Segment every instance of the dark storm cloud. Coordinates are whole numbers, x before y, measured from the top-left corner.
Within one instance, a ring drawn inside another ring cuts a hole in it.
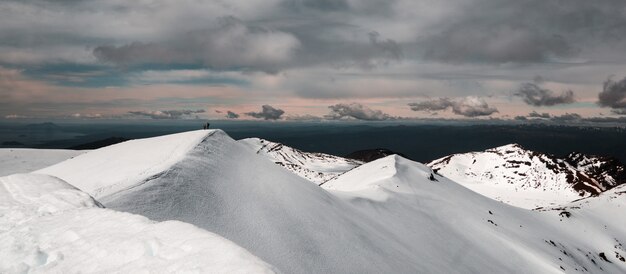
[[[520,121],[524,121],[528,120],[526,116],[516,116],[515,115],[514,120]]]
[[[252,25],[234,17],[222,17],[214,27],[191,31],[175,37],[166,37],[164,41],[134,42],[119,46],[105,45],[96,47],[92,54],[101,61],[122,65],[163,64],[199,64],[216,69],[228,70],[235,69],[257,70],[273,73],[292,67],[306,67],[321,64],[336,67],[349,67],[354,66],[369,69],[388,64],[392,61],[399,61],[403,56],[402,48],[395,40],[383,37],[377,31],[365,32],[359,28],[343,24],[311,23],[304,26],[286,26],[281,29]],[[329,26],[333,28],[363,38],[354,40],[328,39],[321,28]]]
[[[359,120],[372,121],[377,121],[393,119],[391,116],[379,110],[374,110],[366,106],[359,103],[352,103],[348,104],[338,104],[327,107],[332,111],[324,117],[327,119],[338,120],[340,119],[351,118]]]
[[[349,5],[347,1],[345,0],[302,0],[302,4],[303,6],[315,9],[322,11],[345,11],[349,9]]]
[[[580,121],[582,118],[582,116],[576,113],[568,113],[558,116],[554,116],[550,119],[553,121],[558,122],[563,122]]]
[[[433,26],[431,35],[425,35],[418,42],[424,53],[426,59],[449,62],[526,63],[546,62],[576,56],[581,50],[596,47],[602,47],[606,44],[618,45],[624,49],[623,41],[626,33],[626,18],[623,13],[626,2],[619,0],[601,0],[597,1],[577,0],[566,1],[552,0],[476,0],[449,6],[456,11],[453,16],[442,18],[440,25]]]
[[[291,34],[277,30],[249,25],[237,18],[230,16],[218,19],[215,25],[205,29],[186,32],[178,37],[170,37],[166,41],[154,42],[136,42],[120,46],[98,46],[92,52],[99,60],[123,65],[144,64],[202,64],[209,67],[224,69],[238,68],[242,67],[267,71],[274,71],[279,65],[289,62],[294,52],[300,45],[298,39]]]
[[[140,89],[137,81],[129,79],[149,70],[162,71],[205,70],[214,76],[227,71],[226,81],[193,77],[193,81],[173,73],[167,84],[194,85],[220,84],[238,91],[248,91],[253,99],[275,96],[314,98],[414,98],[421,95],[459,97],[482,94],[500,94],[504,88],[511,90],[510,83],[521,83],[525,77],[539,74],[549,76],[559,82],[572,85],[581,99],[591,95],[581,88],[600,75],[604,76],[626,63],[626,0],[450,0],[430,1],[396,0],[387,1],[363,0],[185,1],[152,0],[148,1],[98,1],[0,0],[0,64],[17,70],[44,87],[32,96],[18,88],[0,89],[0,101],[15,98],[39,98],[52,102],[48,85],[80,86],[86,89],[116,86]],[[469,117],[484,116],[495,113],[497,109],[480,100],[469,103],[455,99],[413,105],[413,109],[446,110]],[[539,79],[518,94],[530,104],[544,106],[573,101],[572,93],[549,93]],[[621,93],[614,90],[619,83],[602,92],[599,104],[620,113],[626,108]],[[36,71],[51,64],[86,64],[96,67],[86,76],[84,68],[69,72],[57,67],[49,71]],[[475,81],[482,86],[469,88],[465,85],[441,85],[441,81],[456,82],[465,79]],[[156,109],[137,104],[124,110]],[[272,81],[256,71],[280,75]],[[158,81],[140,88],[155,88],[167,83]],[[239,104],[246,100],[235,95],[228,103]],[[112,91],[97,93],[103,101]],[[230,81],[231,76],[244,83]]]
[[[453,107],[455,103],[449,98],[442,97],[442,98],[431,99],[429,100],[414,103],[410,103],[408,104],[413,111],[436,111],[445,110],[450,107]]]
[[[523,63],[547,61],[551,56],[560,57],[571,56],[574,52],[564,37],[557,35],[542,35],[526,29],[515,29],[503,26],[478,26],[467,25],[453,28],[441,34],[432,37],[421,44],[425,49],[424,57],[427,59],[448,62],[490,62],[499,63],[514,62]]]
[[[435,1],[433,9],[439,16],[413,16],[406,12],[421,5],[418,1],[402,0],[385,1],[365,0],[359,1],[337,0],[286,0],[264,5],[262,9],[246,1],[207,1],[189,5],[157,0],[150,5],[134,1],[10,1],[5,1],[27,12],[20,16],[7,7],[5,15],[0,8],[0,24],[8,26],[0,35],[0,44],[22,47],[41,47],[66,44],[93,49],[93,54],[101,60],[118,64],[141,63],[199,63],[221,69],[242,67],[268,71],[273,71],[285,67],[303,67],[320,64],[363,65],[401,59],[407,49],[411,58],[422,57],[429,60],[448,62],[527,63],[551,61],[555,58],[567,58],[599,46],[612,49],[618,53],[624,51],[626,32],[625,2],[621,0],[569,0],[473,0],[461,1],[449,0]],[[64,16],[71,13],[76,26],[67,26]],[[406,29],[419,29],[419,34],[406,34]],[[395,39],[378,37],[378,31],[383,36],[393,34]],[[216,23],[210,21],[221,16],[225,18]],[[128,26],[118,23],[128,21]],[[39,24],[43,19],[47,24]]]
[[[231,111],[227,111],[227,114],[225,116],[226,118],[231,119],[237,119],[241,116],[240,115]]]
[[[539,113],[535,111],[533,111],[527,115],[529,116],[527,117],[534,118],[538,118],[547,119],[551,118],[551,115],[548,113]]]
[[[195,114],[204,113],[206,110],[164,110],[162,111],[158,110],[156,111],[129,111],[129,114],[140,116],[148,117],[154,119],[180,119],[190,115]]]
[[[600,106],[613,108],[615,113],[620,114],[626,114],[626,77],[620,81],[614,81],[611,77],[605,81],[603,85],[603,90],[599,93],[598,98],[598,103]]]
[[[281,109],[277,109],[269,105],[263,105],[262,107],[262,111],[260,112],[253,112],[243,113],[246,115],[256,118],[258,118],[266,120],[277,120],[281,118],[281,117],[285,112]]]
[[[548,89],[541,88],[537,81],[534,83],[525,83],[521,84],[518,90],[514,92],[514,96],[522,98],[524,102],[530,105],[535,106],[552,106],[560,104],[570,104],[575,102],[574,95],[573,91],[567,90],[558,95],[552,91]]]
[[[370,42],[374,47],[380,49],[380,51],[390,59],[400,60],[402,57],[402,50],[398,43],[392,39],[388,39],[380,40],[380,35],[377,31],[373,31],[368,34]]]
[[[498,112],[497,108],[489,106],[487,102],[482,98],[472,96],[468,97],[452,99],[443,97],[420,102],[412,103],[408,104],[413,111],[429,111],[427,112],[444,110],[451,108],[454,114],[455,114],[467,117],[471,117],[488,116],[497,112]]]

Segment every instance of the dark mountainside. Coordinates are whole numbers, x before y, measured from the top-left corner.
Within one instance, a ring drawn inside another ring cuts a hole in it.
[[[626,184],[626,167],[619,159],[612,157],[606,157],[590,155],[575,152],[568,155],[564,160],[571,165],[594,180],[602,184],[607,190],[614,187],[622,184]]]

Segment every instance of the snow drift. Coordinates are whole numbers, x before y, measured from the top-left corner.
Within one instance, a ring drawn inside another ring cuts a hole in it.
[[[87,194],[54,177],[44,175],[26,174],[18,174],[0,178],[0,272],[5,273],[49,272],[54,273],[84,273],[88,272],[111,273],[129,273],[141,271],[171,273],[175,272],[232,273],[270,273],[274,270],[268,265],[228,240],[190,225],[174,221],[156,223],[140,216],[104,209]]]
[[[97,199],[131,187],[140,182],[168,170],[171,166],[180,161],[207,136],[207,131],[193,131],[189,132],[128,141],[92,151],[38,171],[36,172],[56,176],[88,193]]]

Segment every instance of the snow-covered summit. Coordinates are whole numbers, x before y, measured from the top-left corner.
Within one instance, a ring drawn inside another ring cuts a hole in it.
[[[298,175],[319,185],[332,178],[362,164],[362,162],[322,153],[314,153],[306,152],[281,144],[258,138],[246,138],[238,141],[251,148],[258,154],[266,157],[273,162],[293,172]]]
[[[387,191],[400,192],[412,192],[414,188],[411,182],[437,182],[441,176],[437,175],[428,167],[420,163],[414,162],[398,155],[391,155],[373,161],[356,168],[338,177],[328,181],[322,185],[324,189],[348,192],[356,192],[370,189],[383,189]]]
[[[156,176],[166,171],[173,165],[181,160],[204,139],[214,135],[226,135],[222,130],[199,130],[150,138],[131,140],[102,148],[85,153],[52,166],[36,171],[36,173],[53,175],[62,179],[88,193],[97,199],[132,187],[141,182],[151,177]]]
[[[594,172],[598,169],[589,167],[596,164],[605,167],[608,162],[602,163],[596,160],[600,158],[590,156],[570,157],[563,159],[547,154],[527,150],[517,144],[511,144],[477,152],[450,155],[427,164],[439,173],[458,182],[471,189],[489,197],[514,205],[526,208],[532,208],[562,204],[584,197],[594,196],[626,181],[622,178],[624,175],[606,168],[607,172]],[[616,167],[619,171],[623,173],[623,167]]]

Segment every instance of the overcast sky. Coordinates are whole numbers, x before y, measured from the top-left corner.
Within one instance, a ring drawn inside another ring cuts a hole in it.
[[[101,117],[167,119],[193,118],[286,120],[335,119],[384,120],[409,118],[524,119],[617,118],[626,116],[626,0],[400,0],[217,0],[213,1],[119,0],[2,0],[0,4],[0,116],[6,118],[40,117],[95,118]]]

